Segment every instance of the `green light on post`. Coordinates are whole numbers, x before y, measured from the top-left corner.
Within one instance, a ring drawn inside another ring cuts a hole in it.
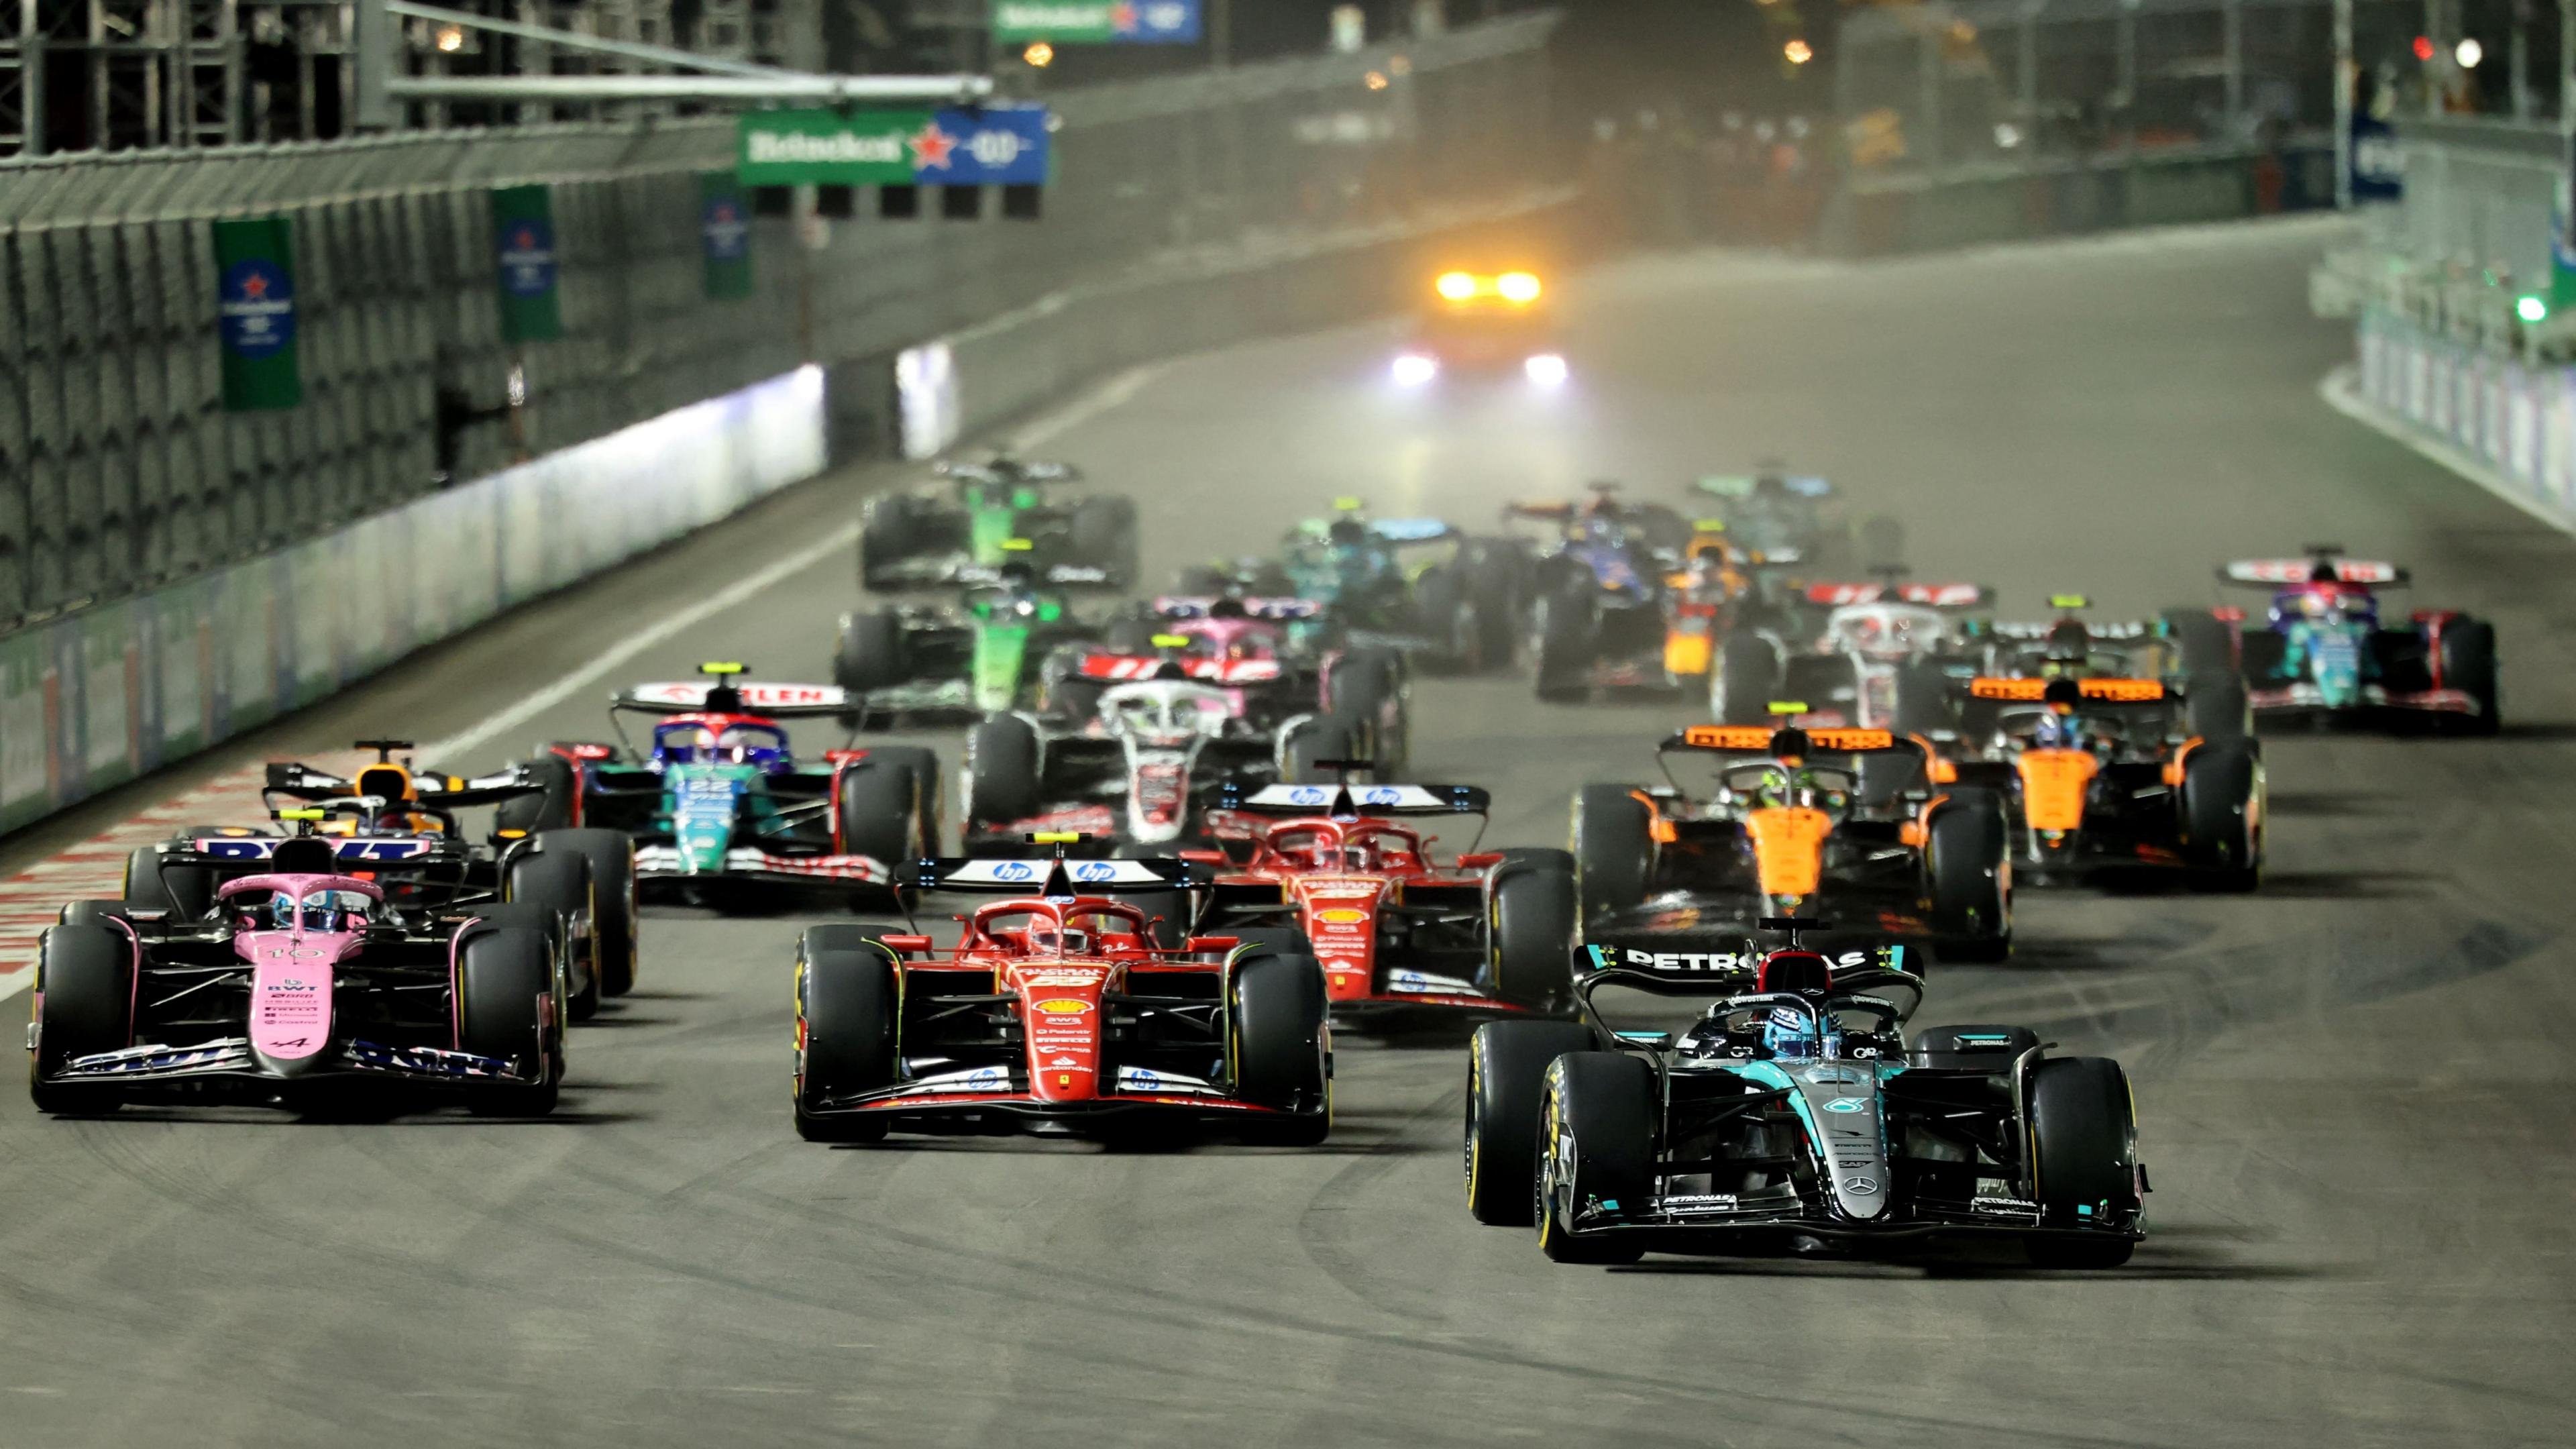
[[[2537,294],[2527,294],[2518,298],[2515,306],[2516,314],[2523,323],[2536,325],[2546,320],[2550,310],[2548,301]]]

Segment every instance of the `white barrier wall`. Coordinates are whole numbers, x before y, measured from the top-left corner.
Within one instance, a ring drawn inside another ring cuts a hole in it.
[[[2405,318],[2371,308],[2359,318],[2359,399],[2376,414],[2464,452],[2488,466],[2504,483],[2560,518],[2576,517],[2576,367],[2522,364],[2427,331]]]
[[[136,596],[85,608],[0,639],[0,830],[15,827],[325,695],[424,646],[735,512],[778,489],[821,472],[825,462],[824,373],[809,366],[400,507],[307,542]]]

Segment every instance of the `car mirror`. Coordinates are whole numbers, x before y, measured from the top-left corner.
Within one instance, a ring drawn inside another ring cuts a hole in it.
[[[1462,854],[1457,858],[1457,864],[1461,870],[1478,870],[1485,869],[1501,864],[1506,858],[1505,852],[1474,852]]]
[[[1622,1045],[1655,1050],[1669,1049],[1674,1043],[1673,1033],[1661,1031],[1617,1031],[1612,1034]]]
[[[882,945],[900,956],[929,951],[933,946],[932,939],[926,935],[897,935],[889,934],[877,938]]]

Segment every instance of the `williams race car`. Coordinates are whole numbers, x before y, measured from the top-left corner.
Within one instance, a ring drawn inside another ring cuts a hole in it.
[[[2386,562],[2347,558],[2334,546],[2315,545],[2306,559],[2262,559],[2231,562],[2219,574],[2226,583],[2274,590],[2267,612],[2258,624],[2239,609],[2170,613],[2191,673],[2241,673],[2257,719],[2299,717],[2318,724],[2337,719],[2380,722],[2410,716],[2429,720],[2435,728],[2462,734],[2493,734],[2501,724],[2497,655],[2493,625],[2455,610],[2416,610],[2402,624],[2382,621],[2376,589],[2404,586],[2406,571]]]
[[[460,1102],[480,1113],[536,1116],[556,1106],[563,1060],[556,969],[544,929],[484,906],[432,912],[389,905],[380,883],[341,872],[335,841],[303,836],[276,842],[269,871],[222,881],[201,914],[160,913],[118,902],[74,903],[39,946],[30,1089],[40,1111],[77,1114],[108,1111],[127,1101],[248,1103],[318,1111],[420,1099]]]
[[[622,831],[636,842],[635,880],[643,899],[735,908],[760,900],[785,909],[815,898],[849,905],[885,897],[899,864],[929,855],[941,838],[940,776],[935,753],[917,748],[832,749],[810,762],[792,753],[782,718],[822,716],[849,722],[855,707],[845,691],[831,686],[740,682],[743,665],[727,662],[702,665],[705,682],[646,683],[614,697],[609,715],[620,742],[558,742],[524,768],[548,782],[543,795],[502,806],[503,826],[527,829],[581,826]],[[626,740],[619,716],[654,716],[649,745],[639,750]]]
[[[1124,589],[1136,576],[1137,522],[1134,501],[1118,494],[1066,499],[1059,491],[1081,475],[1064,464],[1024,462],[1005,454],[983,463],[946,463],[938,469],[944,483],[872,497],[863,511],[859,556],[862,587],[875,592],[994,580],[1004,563],[1026,562],[1038,583]]]
[[[1487,816],[1487,792],[1468,786],[1346,783],[1335,785],[1276,785],[1226,796],[1212,816],[1210,834],[1218,850],[1187,855],[1216,867],[1213,907],[1200,929],[1292,926],[1301,931],[1322,963],[1337,1022],[1440,1015],[1560,1012],[1570,1006],[1570,954],[1574,938],[1576,898],[1572,857],[1559,849],[1468,850],[1443,862],[1413,822],[1441,817]],[[1365,769],[1361,762],[1327,761],[1335,769]]]
[[[890,1130],[931,1133],[1224,1134],[1255,1142],[1312,1146],[1329,1133],[1331,1050],[1323,976],[1313,958],[1283,940],[1244,936],[1189,936],[1176,950],[1157,947],[1154,913],[1121,895],[1171,902],[1204,886],[1204,872],[1170,860],[924,860],[909,883],[922,890],[1003,893],[964,917],[960,941],[941,949],[923,934],[871,934],[856,926],[814,926],[801,937],[796,974],[795,1124],[807,1141],[878,1141]]]
[[[1586,930],[1662,935],[1681,942],[1757,918],[1838,915],[1884,935],[1929,937],[1945,960],[2000,960],[2012,944],[2012,865],[2004,805],[1991,790],[1930,784],[1928,747],[1879,730],[1698,726],[1674,733],[1658,749],[1665,785],[1587,784],[1574,799],[1572,838]],[[1676,761],[1706,770],[1712,778],[1694,794],[1672,774]]]
[[[1746,945],[1717,969],[1671,968],[1651,953],[1594,945],[1579,985],[1584,1021],[1485,1023],[1472,1041],[1464,1135],[1470,1213],[1485,1224],[1537,1226],[1540,1249],[1558,1263],[1634,1263],[1644,1252],[1719,1253],[1789,1249],[1900,1253],[1939,1240],[2014,1238],[2038,1266],[2100,1270],[2127,1262],[2143,1232],[2147,1188],[2126,1075],[2110,1058],[2052,1056],[2031,1030],[2004,1025],[1905,1031],[1923,990],[1903,945],[1882,945],[1835,960],[1800,945],[1794,932],[1786,950]],[[1602,1019],[1594,994],[1612,986],[1658,995],[1716,999],[1683,1031],[1615,1030]]]

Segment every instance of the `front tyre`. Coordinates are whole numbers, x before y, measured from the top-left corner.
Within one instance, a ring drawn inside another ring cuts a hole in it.
[[[1641,1211],[1652,1188],[1657,1114],[1654,1073],[1645,1061],[1622,1052],[1579,1051],[1558,1057],[1547,1071],[1541,1109],[1538,1170],[1534,1201],[1541,1250],[1552,1262],[1582,1264],[1636,1263],[1643,1253],[1642,1243],[1633,1236],[1601,1232],[1600,1217]]]
[[[119,1102],[110,1092],[63,1086],[50,1081],[74,1060],[97,1053],[120,1050],[132,1044],[136,959],[135,940],[129,931],[101,920],[51,926],[41,936],[35,982],[35,1048],[30,1061],[30,1095],[36,1110],[51,1114],[113,1111]]]
[[[548,1004],[553,996],[555,972],[546,934],[532,927],[470,927],[457,955],[457,1043],[459,1050],[511,1063],[514,1072],[537,1079],[481,1088],[467,1105],[478,1116],[544,1116],[556,1109],[561,1084],[552,1064],[558,1059],[560,1026],[550,1026]]]
[[[2252,740],[2240,739],[2203,745],[2186,756],[2181,804],[2185,851],[2203,888],[2231,892],[2251,891],[2258,885],[2263,852],[2265,780],[2260,756]]]
[[[1311,1146],[1322,1143],[1330,1131],[1331,1111],[1327,988],[1321,966],[1311,955],[1270,953],[1237,962],[1230,974],[1227,1001],[1230,1057],[1235,1090],[1243,1100],[1276,1113],[1246,1120],[1244,1140],[1270,1145]]]
[[[1927,897],[1934,926],[1940,937],[1939,958],[1952,961],[2001,961],[2010,955],[2012,940],[2008,825],[2000,798],[1988,789],[1952,786],[1949,799],[1933,811],[1923,855]]]
[[[2119,1064],[2107,1058],[2060,1058],[2040,1061],[2031,1071],[2027,1097],[2028,1135],[2033,1151],[2034,1194],[2044,1226],[2064,1230],[2127,1230],[2139,1220],[2137,1145],[2131,1089]],[[2098,1269],[2118,1266],[2131,1258],[2133,1240],[2106,1232],[2100,1237],[2034,1236],[2025,1240],[2026,1254],[2039,1266]]]
[[[1605,918],[1637,907],[1645,897],[1653,860],[1648,808],[1628,785],[1597,783],[1582,787],[1575,796],[1570,832],[1581,921],[1594,926]]]
[[[883,1118],[830,1110],[833,1098],[893,1085],[897,1078],[896,1045],[897,985],[891,956],[853,925],[828,925],[809,928],[800,939],[795,979],[796,1051],[793,1096],[796,1129],[802,1140],[820,1142],[865,1142],[882,1140],[888,1128]]]
[[[1538,1130],[1547,1069],[1560,1055],[1591,1050],[1596,1045],[1591,1030],[1580,1023],[1548,1021],[1500,1021],[1481,1024],[1471,1038],[1464,1124],[1464,1183],[1471,1217],[1486,1225],[1528,1227],[1533,1221]]]
[[[1486,989],[1503,1001],[1534,1011],[1563,1010],[1572,996],[1572,960],[1579,914],[1574,858],[1569,851],[1522,849],[1508,852],[1488,901],[1489,944]]]

